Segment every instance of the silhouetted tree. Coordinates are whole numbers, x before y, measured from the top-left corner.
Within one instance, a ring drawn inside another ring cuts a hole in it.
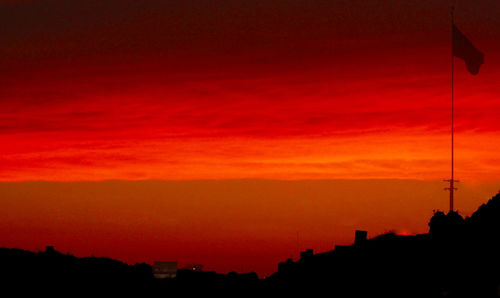
[[[457,237],[461,233],[463,229],[464,221],[463,217],[455,211],[451,211],[446,215],[441,211],[436,211],[430,220],[428,225],[430,229],[429,228],[429,232],[432,237],[439,238],[450,238]]]

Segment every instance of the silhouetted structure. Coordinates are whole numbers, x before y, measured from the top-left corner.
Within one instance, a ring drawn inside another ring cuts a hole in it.
[[[170,278],[175,278],[177,273],[178,266],[177,262],[176,262],[155,261],[157,262],[154,262],[153,270],[153,274],[155,278],[159,279]]]
[[[306,249],[306,250],[300,253],[300,259],[303,260],[307,259],[308,258],[313,256],[314,254],[314,253],[313,249]]]
[[[365,231],[357,230],[355,233],[355,245],[360,245],[366,241],[367,239],[367,231]]]

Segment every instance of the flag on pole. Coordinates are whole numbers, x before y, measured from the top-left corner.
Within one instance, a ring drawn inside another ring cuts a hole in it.
[[[457,57],[464,60],[467,68],[470,73],[474,75],[478,74],[480,66],[484,63],[484,56],[470,41],[454,24],[453,27],[453,56]]]

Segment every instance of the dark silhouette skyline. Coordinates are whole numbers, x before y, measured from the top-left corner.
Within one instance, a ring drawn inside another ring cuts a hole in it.
[[[268,278],[261,279],[254,273],[236,273],[220,274],[213,271],[182,269],[178,270],[175,278],[155,279],[151,265],[143,264],[128,265],[122,262],[107,258],[90,257],[80,258],[58,252],[54,247],[48,246],[45,251],[36,253],[15,249],[0,248],[1,278],[8,285],[38,286],[40,290],[55,291],[53,290],[70,291],[83,287],[87,289],[105,289],[113,291],[140,291],[152,293],[192,291],[202,293],[216,291],[220,293],[313,293],[326,291],[335,297],[364,297],[375,295],[386,297],[497,297],[500,289],[500,274],[497,269],[500,264],[500,193],[479,207],[470,217],[463,218],[458,212],[452,211],[445,213],[437,210],[429,221],[429,233],[414,235],[402,235],[387,233],[370,238],[365,231],[356,231],[355,243],[347,246],[338,246],[332,251],[316,254],[310,248],[303,251],[298,261],[288,260],[279,264],[277,272]]]

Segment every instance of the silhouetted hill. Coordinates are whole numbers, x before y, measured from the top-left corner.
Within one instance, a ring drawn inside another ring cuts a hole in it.
[[[500,193],[499,193],[491,199],[485,204],[482,204],[470,217],[465,220],[467,225],[469,225],[471,229],[485,231],[496,231],[500,230]]]
[[[285,290],[292,284],[296,290],[308,288],[336,293],[341,297],[377,295],[397,297],[497,297],[499,293],[500,279],[499,269],[500,261],[500,195],[496,194],[487,204],[483,204],[471,217],[465,219],[456,212],[445,213],[438,211],[429,221],[429,234],[406,236],[389,233],[348,246],[338,246],[332,251],[319,254],[303,253],[297,263],[290,260],[279,264],[278,271],[270,279],[278,286]]]
[[[38,287],[41,290],[75,290],[83,287],[87,288],[106,287],[111,288],[126,285],[127,288],[141,287],[146,282],[152,279],[152,272],[151,267],[147,264],[142,264],[128,265],[122,262],[108,258],[88,257],[80,258],[67,254],[63,254],[55,250],[51,247],[47,247],[46,251],[37,253],[16,249],[0,248],[0,277],[2,281],[9,285],[26,285]]]
[[[127,293],[131,292],[143,294],[195,292],[204,289],[221,289],[247,288],[251,290],[257,288],[258,276],[254,273],[247,273],[241,274],[233,272],[226,274],[220,274],[212,271],[196,272],[188,270],[178,270],[176,279],[154,279],[152,268],[149,264],[141,263],[130,265],[113,259],[100,257],[86,257],[80,258],[67,254],[62,254],[49,245],[44,252],[32,252],[19,249],[0,248],[0,279],[6,288],[23,289],[30,289],[37,293],[49,293],[63,296],[70,293],[104,291],[108,293]]]

